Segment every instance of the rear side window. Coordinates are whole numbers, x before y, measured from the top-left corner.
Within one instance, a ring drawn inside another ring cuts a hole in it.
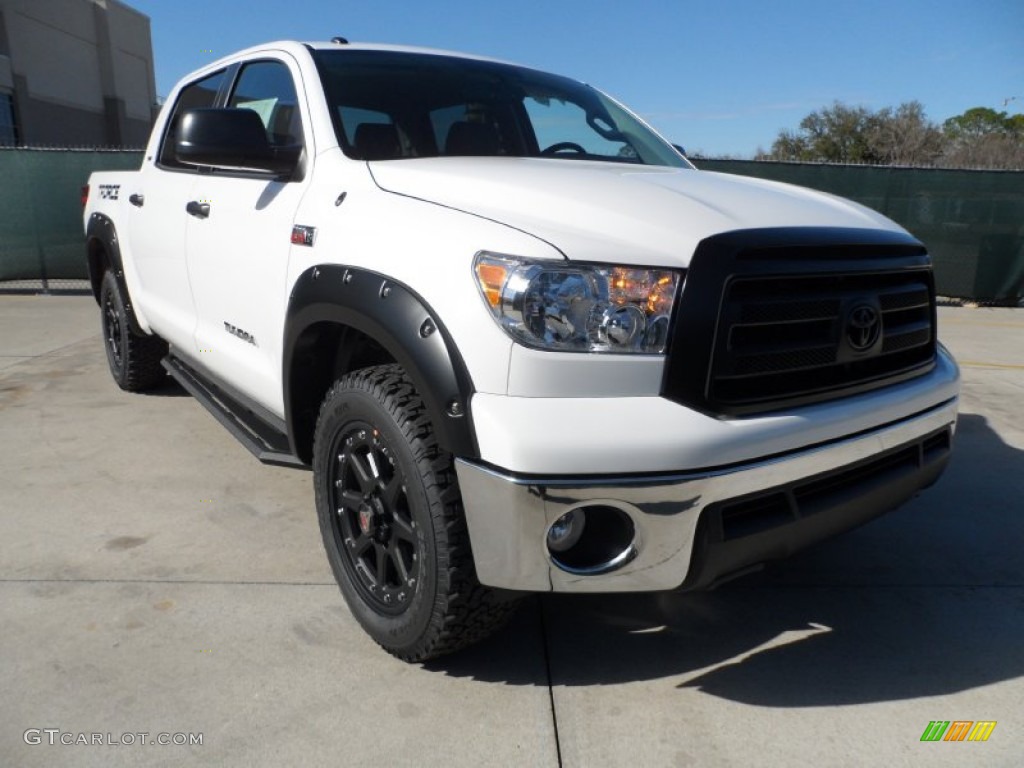
[[[211,107],[215,106],[217,95],[225,80],[226,70],[222,70],[206,77],[187,86],[181,91],[175,104],[173,112],[169,120],[159,158],[159,164],[166,166],[194,170],[194,166],[185,165],[177,162],[174,156],[174,146],[177,136],[177,131],[182,113],[190,109]]]
[[[258,113],[267,132],[267,138],[272,146],[293,146],[302,144],[303,134],[296,93],[292,77],[286,65],[277,61],[258,61],[243,66],[227,106],[231,108],[247,108]]]

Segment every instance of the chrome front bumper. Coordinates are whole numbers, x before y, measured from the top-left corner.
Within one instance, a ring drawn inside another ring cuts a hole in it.
[[[456,463],[478,576],[482,584],[514,590],[569,592],[651,591],[704,586],[757,563],[787,555],[807,545],[860,524],[899,505],[936,480],[946,465],[957,412],[956,397],[917,415],[865,433],[753,463],[671,475],[573,478],[542,476],[518,476],[459,459]],[[628,515],[636,531],[630,551],[618,567],[594,574],[569,573],[553,562],[546,545],[547,530],[557,520],[572,509],[596,504],[617,509]],[[775,511],[751,525],[749,509],[767,506]],[[789,517],[780,521],[779,508],[787,509]]]

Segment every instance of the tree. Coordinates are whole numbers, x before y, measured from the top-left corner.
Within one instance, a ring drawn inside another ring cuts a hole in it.
[[[844,163],[899,164],[929,164],[942,153],[943,135],[936,125],[928,120],[920,103],[913,100],[896,108],[886,108],[875,112],[863,107],[851,107],[836,101],[832,106],[812,112],[801,121],[799,132],[782,131],[773,144],[769,157],[773,159]]]
[[[836,102],[831,106],[811,113],[801,120],[799,132],[782,131],[772,146],[771,156],[775,159],[846,163],[863,163],[876,162],[868,137],[873,127],[873,115],[863,107],[852,107]]]
[[[1024,169],[1024,114],[1011,115],[984,107],[975,107],[945,121],[942,129],[947,141],[942,163],[951,167],[962,167],[1004,169]]]
[[[802,120],[798,131],[782,130],[773,143],[769,153],[758,153],[758,159],[843,163],[861,163],[912,166],[938,166],[954,168],[1024,169],[1024,114],[1011,115],[984,107],[976,107],[945,121],[941,128],[927,118],[923,107],[918,101],[909,101],[895,108],[888,107],[875,111],[862,107],[853,107],[836,102],[831,106],[810,113]]]
[[[945,138],[941,130],[925,116],[923,105],[919,102],[912,101],[900,105],[897,109],[885,108],[875,114],[869,137],[874,153],[880,156],[883,163],[889,165],[931,165],[941,156],[945,148]]]
[[[993,135],[1012,134],[1024,128],[1024,115],[1016,115],[1011,118],[1006,112],[998,112],[990,108],[982,107],[976,107],[967,110],[963,114],[950,118],[944,122],[943,129],[947,136],[955,141],[964,142],[975,141]]]

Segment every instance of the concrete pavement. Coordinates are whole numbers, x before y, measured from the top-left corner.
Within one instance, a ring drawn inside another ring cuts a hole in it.
[[[465,653],[420,666],[402,665],[378,649],[352,620],[330,575],[317,532],[309,473],[260,465],[192,399],[170,382],[153,395],[128,395],[110,381],[100,341],[98,308],[89,297],[0,296],[0,664],[0,765],[362,765],[700,766],[1019,765],[1024,751],[1024,440],[1024,310],[941,308],[940,335],[964,364],[964,395],[954,463],[941,482],[905,508],[763,573],[707,594],[529,598],[507,630]],[[44,728],[127,741],[126,734],[202,734],[202,745],[48,744]],[[999,722],[987,743],[920,743],[930,720],[994,720]],[[40,744],[25,743],[27,729],[38,729]]]

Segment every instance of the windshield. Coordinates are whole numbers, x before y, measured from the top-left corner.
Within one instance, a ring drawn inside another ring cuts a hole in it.
[[[444,156],[503,156],[593,160],[677,167],[691,167],[674,149],[613,100],[593,88],[570,79],[509,65],[431,54],[357,50],[321,50],[314,53],[340,144],[347,155],[365,161]]]

